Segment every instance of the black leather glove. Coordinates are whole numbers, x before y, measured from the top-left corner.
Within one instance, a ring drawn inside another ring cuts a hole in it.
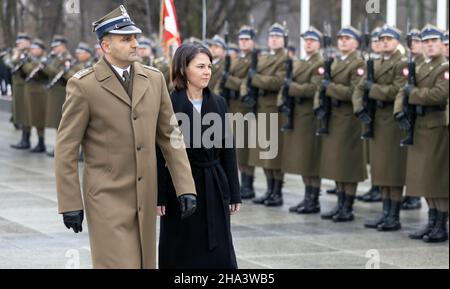
[[[401,130],[408,130],[411,128],[411,124],[406,115],[404,112],[400,112],[395,115],[395,117],[398,123]]]
[[[364,86],[365,90],[370,91],[374,83],[373,82],[373,81],[366,80],[364,83]]]
[[[372,121],[372,119],[366,109],[363,109],[357,113],[357,116],[362,123],[368,125],[366,124],[370,124]]]
[[[81,209],[80,211],[76,211],[63,213],[63,221],[65,225],[68,229],[72,228],[75,233],[83,232],[82,231],[82,224],[84,217],[84,213]]]
[[[252,69],[250,69],[248,73],[248,76],[253,79],[256,74],[257,74],[256,70]]]
[[[181,219],[184,219],[192,215],[196,210],[196,195],[190,194],[185,194],[180,196],[179,195],[178,199],[180,203],[181,215]]]
[[[320,107],[316,109],[315,110],[314,112],[316,117],[318,120],[323,120],[326,116],[326,110],[322,107]]]
[[[331,82],[329,80],[325,79],[324,78],[321,82],[321,86],[325,88],[325,89],[329,89],[328,88]]]
[[[406,84],[404,88],[404,91],[405,95],[410,95],[412,90],[414,87],[413,85],[407,84]]]
[[[284,84],[285,87],[289,88],[292,83],[292,79],[285,79]]]

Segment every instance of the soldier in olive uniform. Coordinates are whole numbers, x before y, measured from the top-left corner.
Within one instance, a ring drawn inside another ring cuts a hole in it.
[[[285,64],[286,54],[284,47],[285,28],[281,25],[275,22],[269,29],[268,45],[270,49],[270,53],[259,57],[258,64],[256,70],[249,69],[249,76],[251,79],[251,86],[259,90],[256,106],[257,120],[258,131],[265,130],[267,139],[275,139],[274,132],[278,141],[276,148],[264,148],[258,142],[255,149],[250,149],[250,165],[254,167],[263,167],[267,182],[267,191],[263,196],[253,199],[253,203],[269,206],[281,206],[283,203],[282,191],[284,175],[281,170],[281,154],[282,144],[281,123],[278,118],[279,118],[277,103],[278,93],[283,84],[286,72]],[[247,79],[243,81],[241,88],[241,97],[248,95],[249,88]],[[267,159],[261,157],[263,153],[276,149],[277,153],[275,157]],[[271,131],[271,117],[275,116],[278,123],[278,128],[276,132]]]
[[[366,164],[363,145],[361,139],[362,125],[353,113],[352,96],[355,88],[365,74],[364,62],[357,50],[361,35],[360,31],[350,26],[341,29],[338,34],[338,46],[341,56],[334,61],[331,68],[332,81],[322,80],[321,85],[331,99],[332,107],[329,122],[329,134],[322,137],[322,149],[320,169],[320,177],[335,180],[337,187],[338,202],[335,208],[321,216],[324,219],[331,219],[335,222],[344,222],[354,220],[353,205],[358,183],[367,179]],[[316,108],[319,108],[319,93],[316,92]]]
[[[38,144],[29,152],[36,153],[44,153],[46,149],[44,138],[44,134],[46,113],[47,92],[44,86],[48,80],[47,76],[42,72],[47,60],[45,53],[45,46],[41,39],[35,39],[31,46],[30,52],[31,56],[23,66],[22,71],[27,75],[25,79],[26,83],[24,92],[30,127],[35,127],[38,135]]]
[[[141,64],[154,67],[161,71],[164,75],[167,87],[170,93],[171,90],[170,69],[168,62],[164,57],[156,58],[152,47],[152,43],[150,39],[146,37],[141,36],[138,41],[139,42],[138,53],[141,59]]]
[[[66,91],[65,90],[66,82],[63,77],[70,69],[74,61],[67,48],[67,39],[63,36],[59,35],[55,35],[52,39],[50,46],[52,50],[49,56],[47,64],[43,70],[48,76],[49,80],[47,96],[46,119],[46,127],[57,129],[62,115],[62,106],[65,100]],[[52,157],[54,156],[54,152],[50,151],[47,155]]]
[[[12,75],[12,106],[13,122],[21,126],[22,128],[22,139],[16,144],[11,145],[10,147],[16,149],[30,149],[30,131],[27,108],[24,98],[24,90],[25,84],[23,72],[20,68],[25,62],[29,56],[29,51],[31,43],[30,37],[25,33],[18,33],[16,40],[16,47],[11,52],[11,53],[4,56],[4,63],[11,69]]]
[[[407,85],[401,90],[396,99],[394,113],[402,128],[406,128],[411,124],[408,120],[402,105],[405,95],[405,91],[409,92],[409,104],[416,107],[417,117],[414,124],[414,132],[413,145],[407,147],[406,193],[409,196],[424,196],[429,206],[428,223],[423,229],[410,234],[410,238],[422,240],[426,242],[442,242],[448,239],[447,223],[448,215],[449,180],[448,176],[449,170],[449,146],[448,123],[445,112],[449,96],[449,78],[448,61],[442,54],[442,41],[444,34],[438,28],[428,24],[421,32],[421,35],[425,58],[424,62],[416,68],[416,86]],[[407,69],[404,76],[407,77]]]
[[[84,42],[80,42],[77,47],[75,51],[75,56],[76,60],[74,64],[73,64],[68,72],[63,75],[63,78],[67,81],[79,71],[80,71],[89,67],[93,66],[94,62],[93,52],[91,48],[88,44]]]
[[[382,29],[381,27],[377,27],[371,31],[371,37],[371,44],[370,42],[372,52],[370,56],[374,61],[380,59],[382,52],[382,44],[379,38],[380,33]],[[381,201],[381,197],[380,190],[378,186],[373,185],[372,181],[372,186],[370,190],[364,194],[356,197],[360,201],[372,203],[370,202],[377,202]],[[371,165],[370,164],[370,148],[369,141],[365,139],[364,143],[366,151],[366,156],[367,164]]]
[[[297,205],[289,208],[289,212],[295,212],[301,214],[320,213],[320,206],[319,199],[321,180],[319,176],[321,138],[316,137],[315,132],[317,128],[317,121],[314,115],[313,105],[314,103],[314,96],[320,85],[322,78],[321,72],[323,69],[323,59],[319,52],[322,35],[322,33],[312,26],[302,36],[304,40],[304,48],[307,55],[305,59],[299,60],[294,63],[294,68],[291,83],[284,83],[289,87],[288,92],[289,96],[295,101],[293,130],[287,130],[283,132],[282,167],[283,173],[297,174],[302,176],[305,187],[305,191],[304,200]],[[279,105],[282,105],[282,89],[279,94]],[[287,123],[286,117],[282,117],[282,122]]]
[[[246,114],[252,112],[242,101],[240,97],[240,87],[241,87],[250,67],[252,54],[255,48],[255,44],[254,40],[256,35],[254,29],[249,26],[243,26],[239,31],[238,37],[239,39],[239,46],[241,53],[239,57],[231,63],[229,74],[223,76],[226,78],[225,83],[225,89],[228,89],[230,97],[229,102],[229,112],[235,114],[239,113],[245,116]],[[250,150],[248,146],[248,141],[249,123],[243,127],[244,131],[238,131],[236,127],[234,129],[237,146],[237,158],[239,167],[241,174],[241,186],[240,190],[242,199],[251,199],[255,197],[255,193],[253,185],[254,181],[254,173],[255,169],[253,165],[251,167],[249,158],[250,154]]]
[[[424,58],[422,46],[422,41],[420,35],[420,30],[416,29],[412,29],[408,34],[409,37],[411,37],[412,45],[411,51],[416,67],[420,66],[424,62]],[[404,196],[402,203],[402,210],[412,210],[421,208],[421,202],[420,197]]]
[[[220,36],[216,35],[210,41],[209,48],[213,57],[211,81],[210,79],[209,86],[215,93],[219,93],[216,88],[220,82],[224,70],[224,66],[225,62],[224,59],[225,55],[225,51],[227,48],[224,40]]]
[[[385,25],[379,36],[383,46],[382,59],[374,61],[374,78],[372,82],[365,78],[361,80],[353,95],[354,111],[363,123],[372,118],[369,114],[368,108],[363,106],[364,89],[369,91],[369,100],[374,102],[375,112],[373,123],[373,136],[369,139],[370,143],[371,174],[373,184],[380,187],[383,203],[382,215],[373,220],[369,220],[364,223],[366,228],[374,228],[380,231],[393,231],[401,229],[400,212],[402,201],[403,186],[405,185],[406,161],[406,149],[399,146],[400,140],[404,137],[393,116],[392,118],[395,98],[399,91],[407,83],[402,71],[408,66],[406,60],[397,48],[400,43],[401,33],[397,28]]]

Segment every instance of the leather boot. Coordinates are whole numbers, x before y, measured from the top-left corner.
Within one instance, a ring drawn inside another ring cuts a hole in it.
[[[16,144],[12,145],[10,145],[11,148],[20,150],[29,149],[30,147],[30,133],[28,132],[24,132],[23,130],[22,135],[22,137],[20,141]]]
[[[410,197],[406,196],[403,200],[402,205],[402,209],[405,210],[412,210],[419,209],[423,206],[421,206],[421,201],[420,197]]]
[[[429,243],[445,242],[448,238],[447,222],[448,220],[448,212],[441,212],[437,211],[437,216],[436,220],[435,225],[429,234],[428,234],[423,237],[423,241]]]
[[[351,196],[346,194],[345,196],[345,200],[344,204],[342,208],[337,214],[333,216],[333,222],[346,222],[353,221],[354,219],[353,211],[353,207],[355,196]]]
[[[271,195],[265,200],[264,204],[268,207],[278,207],[283,205],[283,198],[282,193],[283,181],[281,180],[274,180],[273,190]]]
[[[319,213],[320,211],[320,203],[319,201],[320,189],[318,188],[311,187],[311,190],[309,198],[305,200],[305,204],[304,206],[299,208],[297,211],[298,214],[312,214]]]
[[[400,214],[401,206],[401,202],[399,201],[395,201],[391,200],[390,210],[388,215],[384,222],[378,226],[378,231],[397,231],[401,229]]]
[[[424,238],[423,237],[431,232],[435,225],[437,216],[437,210],[435,209],[429,209],[428,212],[428,221],[427,225],[419,230],[410,234],[409,233],[409,238],[416,240],[420,240]]]
[[[345,193],[343,192],[337,192],[337,198],[338,196],[337,204],[332,210],[321,215],[321,218],[327,220],[331,220],[343,207],[345,199]]]
[[[255,197],[255,190],[254,192],[253,185],[254,177],[252,176],[247,175],[243,173],[241,173],[241,181],[242,179],[241,188],[241,199],[251,199]]]
[[[391,201],[390,199],[384,199],[383,202],[383,211],[381,215],[374,219],[365,221],[364,225],[366,228],[377,229],[379,225],[383,223],[386,219],[390,211],[390,207]]]
[[[289,212],[294,213],[296,213],[298,209],[299,209],[304,206],[307,199],[310,198],[311,191],[312,187],[310,186],[306,186],[305,189],[305,193],[304,198],[301,202],[296,205],[289,208]]]
[[[265,200],[268,199],[271,194],[272,194],[273,190],[274,183],[274,179],[270,178],[266,178],[267,182],[267,190],[265,194],[263,196],[255,198],[251,201],[256,204],[264,204]]]
[[[34,153],[45,153],[46,151],[46,147],[44,142],[44,138],[43,137],[39,137],[39,139],[38,144],[29,152]]]
[[[358,200],[364,202],[372,203],[373,202],[380,202],[381,200],[381,196],[380,191],[378,186],[372,186],[372,187],[369,191],[362,195],[357,197]]]

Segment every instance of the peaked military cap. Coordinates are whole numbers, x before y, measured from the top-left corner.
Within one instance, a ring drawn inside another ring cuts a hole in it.
[[[273,35],[284,36],[285,36],[286,32],[284,26],[278,23],[274,23],[269,29],[269,36]]]
[[[442,40],[444,36],[444,33],[437,27],[433,25],[429,24],[422,29],[421,33],[421,37],[422,41],[424,41],[430,39],[434,39],[438,38]]]
[[[345,26],[338,32],[337,37],[343,36],[347,36],[353,38],[358,41],[362,40],[361,39],[361,32],[357,29],[351,26]]]
[[[245,25],[241,27],[238,34],[238,38],[241,39],[255,39],[256,35],[255,31],[252,27]]]
[[[127,35],[134,34],[141,34],[142,32],[135,24],[131,19],[123,5],[120,6],[98,20],[93,23],[93,30],[96,34],[98,40],[102,39],[106,34]]]
[[[87,43],[83,42],[79,42],[79,43],[75,51],[75,53],[78,53],[87,52],[91,54],[93,54],[93,52],[91,48]]]
[[[66,44],[65,45],[68,43],[67,38],[61,35],[54,35],[51,41],[51,43],[50,45],[52,48],[62,44]]]
[[[380,33],[379,38],[384,37],[390,37],[400,41],[402,32],[394,26],[384,25],[381,32]]]
[[[320,41],[323,35],[320,31],[313,26],[310,26],[307,31],[306,31],[301,35],[306,41],[306,39],[310,39],[318,41]]]

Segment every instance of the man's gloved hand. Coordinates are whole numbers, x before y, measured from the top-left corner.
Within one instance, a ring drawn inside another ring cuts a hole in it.
[[[400,112],[395,115],[395,117],[398,123],[401,130],[408,130],[411,128],[411,124],[406,115],[404,112]]]
[[[326,116],[326,112],[324,108],[322,107],[320,107],[316,109],[315,108],[314,113],[315,115],[318,120],[323,120]]]
[[[372,82],[374,81],[365,80],[364,85],[365,90],[370,91],[374,83]]]
[[[289,88],[292,83],[292,79],[285,79],[284,82],[284,86],[288,88]]]
[[[366,124],[370,124],[372,121],[372,119],[366,109],[361,109],[357,114],[357,116],[362,123],[368,125]]]
[[[252,69],[250,69],[248,73],[248,75],[252,80],[257,73],[256,70]]]
[[[84,213],[81,209],[80,211],[76,211],[63,213],[63,221],[65,225],[68,229],[72,228],[75,233],[83,232],[82,231],[82,224],[84,217]]]
[[[404,94],[409,96],[410,94],[411,96],[411,92],[414,87],[413,85],[407,84],[406,84],[404,88]]]
[[[190,216],[195,212],[196,208],[196,195],[192,194],[186,194],[179,196],[178,199],[180,203],[181,215],[181,219],[184,219]]]
[[[331,82],[329,80],[325,79],[324,78],[321,82],[321,86],[325,88],[325,89],[329,89],[328,88]]]

